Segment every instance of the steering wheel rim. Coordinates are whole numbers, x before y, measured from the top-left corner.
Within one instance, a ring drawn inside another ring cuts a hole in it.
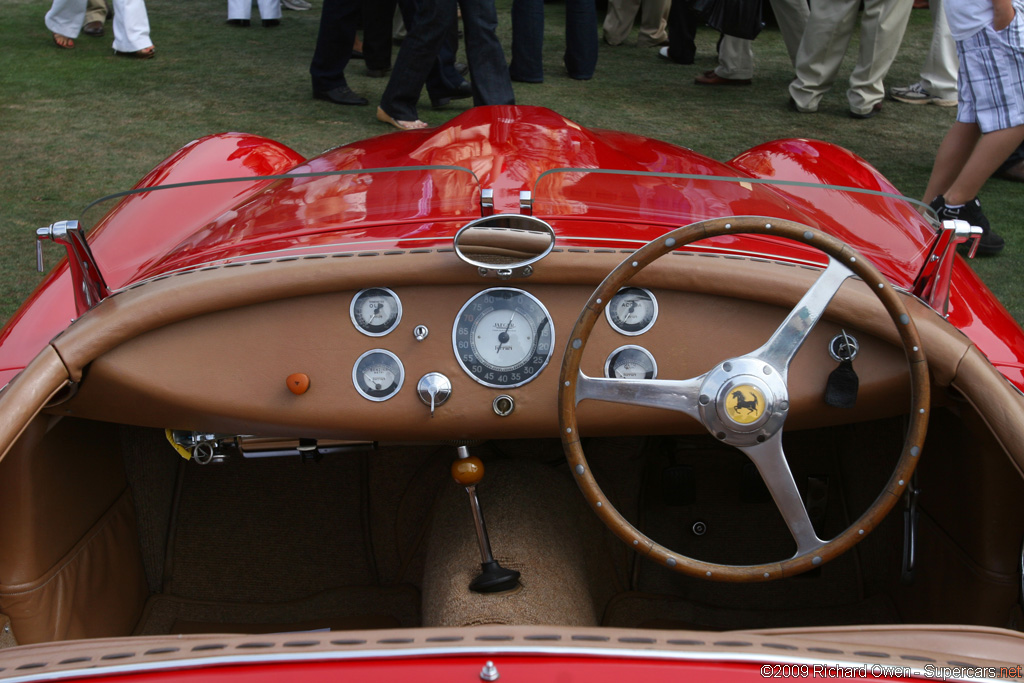
[[[869,261],[844,242],[812,228],[788,220],[759,217],[731,217],[703,221],[673,230],[637,250],[616,267],[594,291],[569,335],[559,378],[559,425],[563,447],[573,475],[592,510],[613,533],[635,551],[672,570],[695,577],[726,582],[753,582],[779,579],[819,567],[848,550],[872,531],[896,504],[908,486],[924,443],[930,410],[929,374],[918,332],[898,293]],[[799,495],[781,447],[782,428],[788,408],[788,394],[765,408],[753,429],[730,423],[721,431],[712,431],[708,421],[721,430],[723,399],[739,379],[778,398],[778,385],[761,384],[762,376],[754,376],[751,363],[764,365],[767,378],[773,370],[787,387],[788,365],[838,289],[851,274],[860,277],[880,300],[895,325],[908,360],[911,389],[910,420],[899,459],[885,487],[864,513],[840,534],[829,540],[818,539],[811,529],[808,536],[805,505],[798,501],[803,517],[794,508],[793,494]],[[717,235],[760,234],[785,238],[815,247],[829,256],[830,264],[767,342],[749,354],[724,361],[708,372],[687,381],[590,379],[580,371],[580,363],[591,332],[612,296],[655,259],[688,244]],[[576,416],[576,403],[599,396],[600,400],[677,409],[697,418],[713,434],[747,454],[761,472],[797,544],[797,554],[785,560],[759,565],[732,565],[707,562],[676,553],[647,537],[622,516],[597,484],[582,449]],[[785,472],[781,471],[774,452],[762,462],[772,464],[767,475],[759,459],[777,446]],[[698,405],[665,405],[659,401],[694,400]],[[781,348],[785,367],[770,364]],[[711,399],[707,387],[719,393]]]

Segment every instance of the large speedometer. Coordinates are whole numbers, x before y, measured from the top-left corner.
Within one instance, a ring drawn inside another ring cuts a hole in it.
[[[478,382],[486,386],[504,388],[520,386],[534,379],[550,361],[554,344],[554,331],[548,311],[538,299],[524,291],[512,288],[492,288],[479,293],[464,305],[457,316],[453,330],[453,344],[455,355],[463,369]]]

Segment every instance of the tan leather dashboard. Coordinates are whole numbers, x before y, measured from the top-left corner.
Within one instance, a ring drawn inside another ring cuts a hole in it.
[[[348,272],[333,292],[329,280],[287,290],[288,298],[260,297],[251,290],[239,295],[241,305],[233,308],[228,300],[173,320],[112,347],[86,366],[79,394],[51,412],[140,425],[223,433],[391,441],[557,436],[557,373],[570,329],[596,283],[620,255],[560,253],[539,264],[535,277],[504,282],[482,278],[447,254],[405,258],[448,260],[450,279],[429,268],[416,274],[376,257],[378,268],[367,267],[370,259],[350,259],[357,273]],[[619,335],[603,318],[587,346],[583,367],[587,375],[602,376],[607,355],[625,344],[642,346],[656,358],[659,379],[682,379],[700,375],[728,357],[751,351],[765,342],[790,309],[762,301],[771,298],[793,299],[814,280],[817,271],[748,260],[666,257],[635,283],[652,288],[660,308],[652,329],[638,336]],[[874,329],[825,321],[818,326],[797,356],[790,371],[790,429],[857,421],[902,413],[908,404],[906,366],[902,350],[877,337]],[[541,300],[554,322],[554,348],[551,363],[528,384],[510,389],[489,388],[474,381],[458,364],[452,344],[453,326],[460,308],[479,291],[497,286],[521,288]],[[676,433],[699,433],[704,429],[680,412],[584,401],[579,407],[582,435]],[[827,353],[828,341],[843,329],[856,336],[862,348],[855,364],[861,385],[856,408],[845,410],[826,407],[822,399],[827,377],[837,364]],[[389,287],[402,301],[403,313],[397,328],[383,337],[370,337],[356,330],[348,312],[353,297],[362,286]],[[394,397],[378,402],[365,399],[353,386],[353,363],[370,349],[387,349],[402,361],[406,378]],[[452,396],[433,416],[416,394],[416,381],[428,372],[444,373],[452,383]],[[307,392],[296,396],[286,386],[287,376],[304,372],[311,380]],[[500,418],[491,407],[495,398],[505,393],[516,402],[512,414]],[[71,366],[79,345],[73,335],[55,345]],[[737,297],[737,281],[750,288],[753,300]],[[428,337],[417,342],[412,331],[417,326],[427,327]],[[137,294],[129,290],[105,305]],[[168,287],[165,280],[139,289]],[[270,275],[276,263],[260,266]],[[695,288],[693,276],[705,277]]]

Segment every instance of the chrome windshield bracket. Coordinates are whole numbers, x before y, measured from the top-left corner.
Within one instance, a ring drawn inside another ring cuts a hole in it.
[[[36,230],[37,268],[42,272],[42,240],[49,240],[65,246],[72,279],[77,316],[81,315],[110,295],[110,291],[95,260],[83,233],[77,221],[60,221]]]
[[[523,215],[533,215],[533,203],[532,192],[524,190],[519,192],[519,203],[520,213]]]
[[[493,189],[482,189],[480,201],[481,209],[481,217],[488,217],[494,215],[494,193]]]
[[[914,283],[913,293],[927,303],[944,317],[948,316],[948,310],[952,269],[957,246],[971,240],[971,245],[968,257],[973,258],[983,230],[962,220],[949,220],[942,223],[931,251]]]

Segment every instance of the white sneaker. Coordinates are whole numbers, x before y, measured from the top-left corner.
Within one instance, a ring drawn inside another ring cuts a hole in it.
[[[308,0],[281,0],[281,4],[284,9],[299,11],[303,11],[310,10],[312,6]]]
[[[943,99],[928,92],[920,82],[904,87],[895,87],[891,89],[890,94],[893,99],[902,102],[910,104],[932,104],[944,107],[952,107],[958,104],[957,99]]]

